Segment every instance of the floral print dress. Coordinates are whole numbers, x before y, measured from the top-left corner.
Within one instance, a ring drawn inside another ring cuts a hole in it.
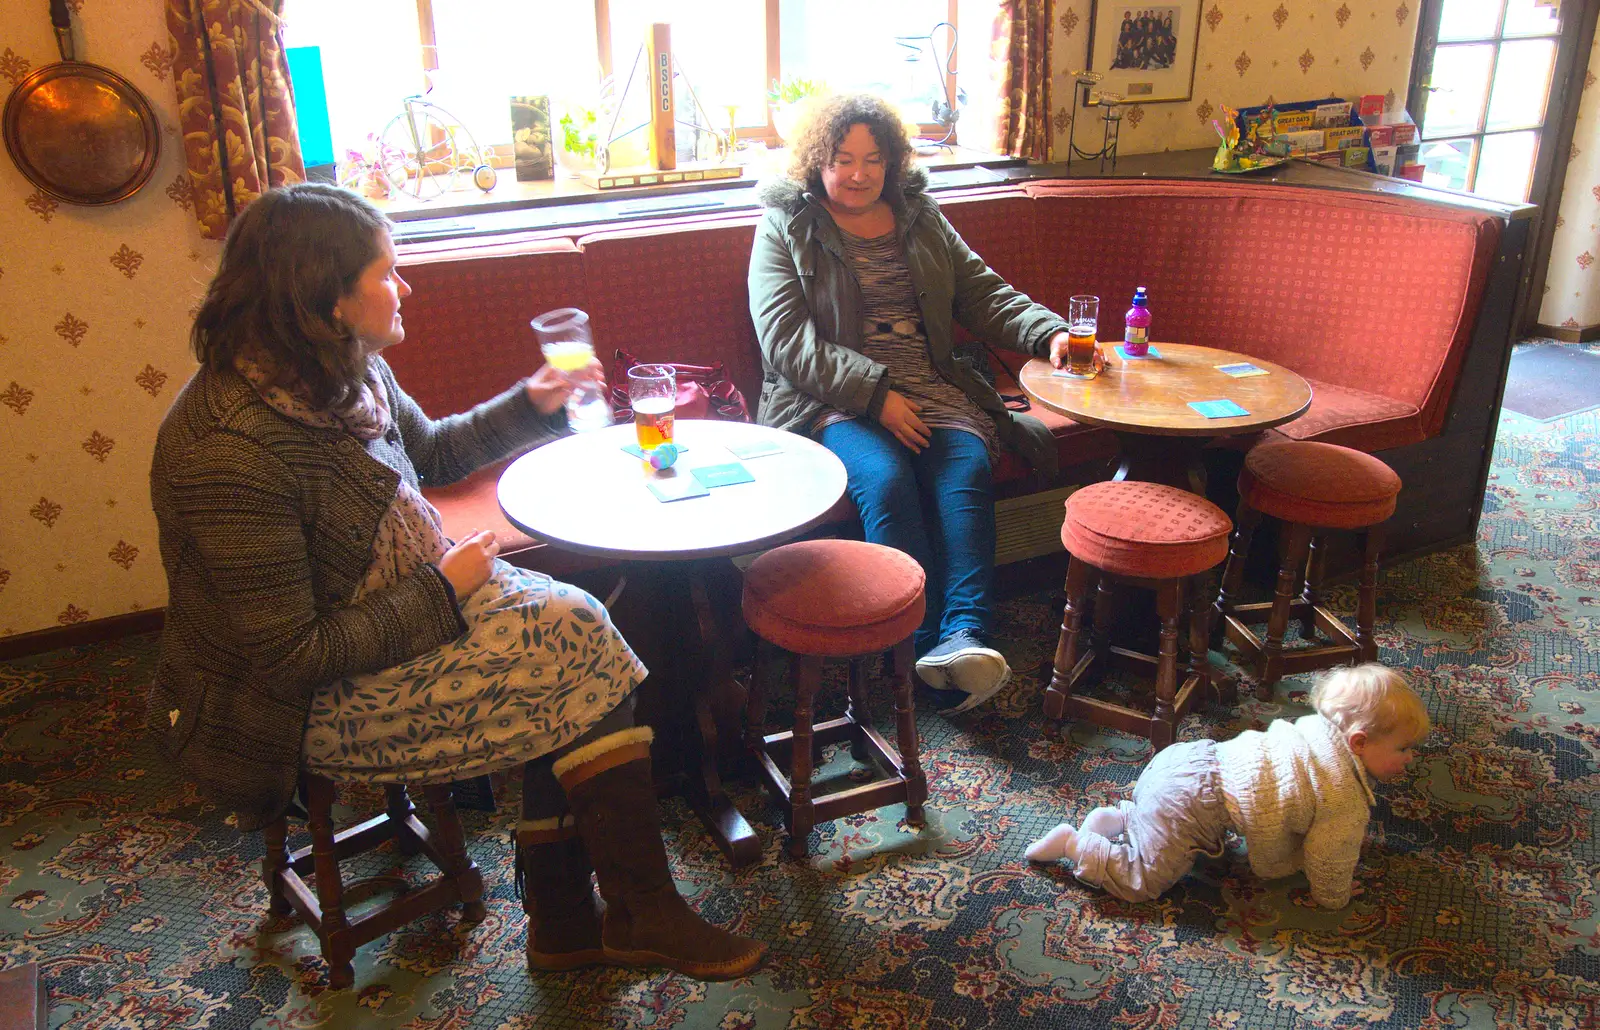
[[[302,760],[309,770],[337,780],[413,784],[462,780],[519,765],[572,743],[624,700],[647,672],[610,620],[604,606],[582,589],[495,559],[490,579],[460,605],[468,631],[451,643],[379,672],[339,678],[316,689],[305,729]],[[354,600],[396,584],[423,564],[438,561],[449,547],[438,511],[403,479],[374,539],[372,562]],[[291,418],[324,426],[342,425],[359,438],[371,438],[365,426],[386,427],[386,402],[380,381],[362,420],[343,413],[318,412],[289,392],[268,385],[257,369],[241,368],[269,404]]]

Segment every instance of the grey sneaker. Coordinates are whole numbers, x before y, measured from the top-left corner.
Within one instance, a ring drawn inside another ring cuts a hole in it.
[[[934,689],[963,691],[967,696],[964,701],[942,714],[953,714],[967,711],[986,701],[1008,683],[1011,673],[1005,658],[997,651],[984,645],[975,634],[967,630],[959,630],[916,662],[916,671],[923,681]]]

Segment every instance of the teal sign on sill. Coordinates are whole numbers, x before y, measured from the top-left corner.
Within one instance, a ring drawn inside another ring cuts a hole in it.
[[[285,48],[294,95],[295,113],[303,158],[309,179],[332,182],[336,179],[335,170],[336,159],[332,140],[319,46]]]

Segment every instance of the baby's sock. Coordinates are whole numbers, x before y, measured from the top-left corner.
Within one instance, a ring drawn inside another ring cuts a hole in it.
[[[1031,844],[1025,851],[1025,856],[1029,861],[1040,862],[1052,862],[1064,859],[1075,862],[1078,854],[1077,831],[1069,824],[1063,823],[1053,829],[1043,837]]]
[[[1096,833],[1109,839],[1114,839],[1125,831],[1126,820],[1120,808],[1102,806],[1094,809],[1085,817],[1081,825],[1083,831]]]

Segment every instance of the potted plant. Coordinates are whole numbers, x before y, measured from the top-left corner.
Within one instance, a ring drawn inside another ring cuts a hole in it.
[[[786,144],[791,141],[804,116],[815,103],[829,92],[825,82],[797,77],[788,77],[781,82],[773,80],[768,95],[774,126],[781,141]]]
[[[594,168],[597,150],[601,143],[600,135],[605,129],[600,123],[600,112],[592,107],[573,105],[564,112],[558,122],[558,132],[559,146],[557,154],[558,163],[568,171],[575,172]]]

